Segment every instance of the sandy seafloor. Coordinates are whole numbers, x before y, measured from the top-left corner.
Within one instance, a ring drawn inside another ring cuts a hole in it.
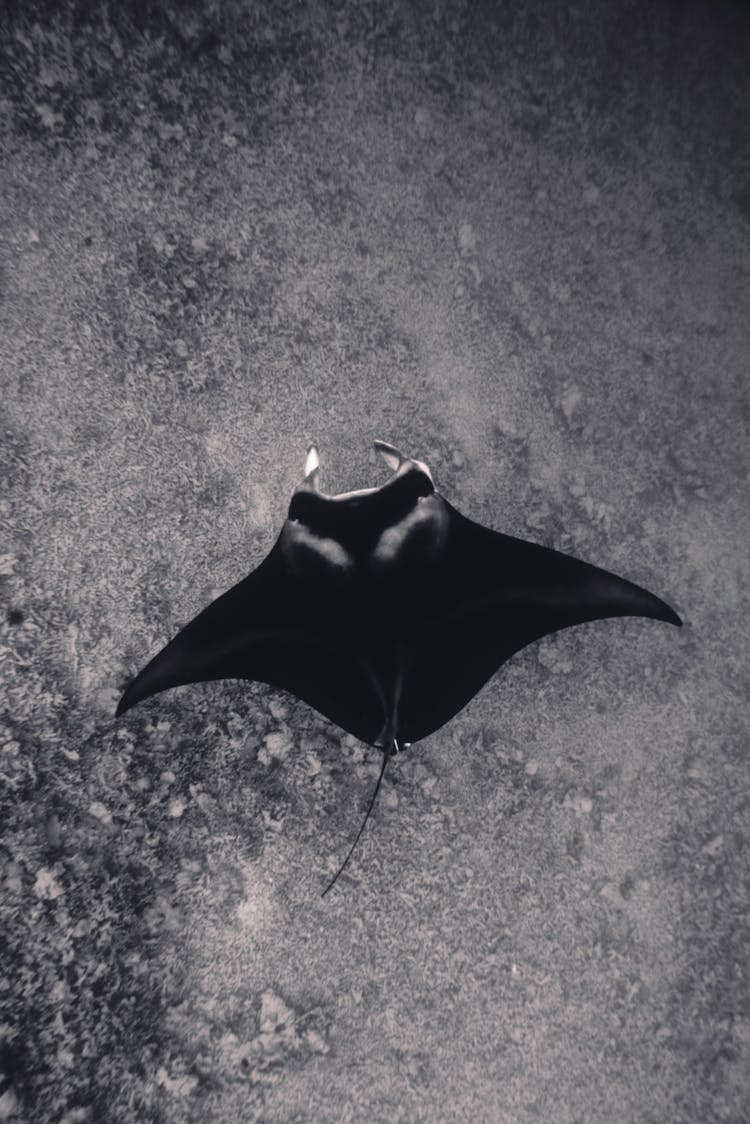
[[[0,49],[0,397],[2,401],[0,799],[0,1121],[484,1121],[505,1124],[747,1121],[750,1065],[747,716],[749,236],[748,9],[732,3],[422,3],[87,5],[5,6]],[[374,437],[427,461],[444,496],[479,523],[570,552],[636,581],[670,601],[685,619],[682,631],[647,620],[608,621],[569,630],[523,650],[450,724],[393,761],[377,808],[345,877],[324,901],[319,893],[358,829],[379,757],[282,692],[228,681],[171,691],[115,723],[112,710],[127,679],[192,615],[257,564],[274,543],[311,440],[320,443],[325,488],[339,491],[384,481]]]

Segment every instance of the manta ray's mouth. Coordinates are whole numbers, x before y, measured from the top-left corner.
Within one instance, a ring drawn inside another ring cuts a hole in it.
[[[349,491],[325,496],[331,500],[347,500],[374,494],[389,487],[394,478],[416,469],[425,475],[434,487],[434,482],[429,467],[423,462],[405,456],[393,445],[378,439],[373,442],[374,447],[392,471],[392,476],[384,484],[374,487]],[[307,450],[304,474],[304,484],[319,493],[323,494],[320,487],[320,462],[318,446],[311,444]]]

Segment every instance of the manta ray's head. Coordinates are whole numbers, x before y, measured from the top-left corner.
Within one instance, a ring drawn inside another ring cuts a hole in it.
[[[392,489],[394,482],[409,476],[416,499],[420,495],[427,495],[434,491],[434,482],[429,468],[424,462],[404,456],[400,451],[390,444],[380,440],[375,440],[374,447],[392,471],[392,477],[379,487],[369,488],[329,495],[322,493],[320,486],[320,461],[318,447],[314,444],[309,446],[306,458],[302,488],[311,490],[329,500],[339,502],[371,495]]]
[[[390,570],[394,562],[407,567],[420,555],[427,558],[443,541],[445,514],[437,496],[429,468],[422,462],[405,456],[391,444],[377,440],[373,445],[393,473],[381,486],[327,495],[320,488],[320,460],[317,446],[311,445],[307,451],[303,480],[292,495],[283,543],[287,556],[292,563],[303,563],[308,573],[310,556],[315,554],[323,567],[334,571],[348,571],[368,557],[367,573],[383,568]]]

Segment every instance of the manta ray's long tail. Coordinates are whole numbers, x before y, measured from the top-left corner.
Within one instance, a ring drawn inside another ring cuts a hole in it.
[[[369,803],[365,817],[346,857],[336,873],[320,896],[324,897],[335,884],[347,865],[359,841],[372,811],[383,780],[387,765],[390,758],[399,748],[397,740],[388,740],[387,747],[383,749],[383,759],[377,782]]]

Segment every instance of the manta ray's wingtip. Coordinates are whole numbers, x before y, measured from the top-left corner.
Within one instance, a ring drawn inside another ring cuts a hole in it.
[[[652,594],[648,594],[648,603],[644,608],[645,610],[642,615],[679,627],[683,627],[683,620],[671,606],[661,599]]]
[[[152,677],[145,673],[150,669],[147,668],[130,681],[121,696],[115,711],[115,717],[119,718],[136,705],[154,693],[158,689],[153,682]]]
[[[122,716],[129,708],[126,699],[125,693],[120,699],[115,710],[115,717],[118,718]]]
[[[134,693],[132,689],[135,681],[128,685],[128,686],[121,696],[117,705],[115,712],[115,717],[119,718],[134,706],[138,699],[134,697]]]
[[[667,623],[669,623],[677,627],[683,627],[683,620],[671,607],[665,604],[665,612],[662,619]]]

